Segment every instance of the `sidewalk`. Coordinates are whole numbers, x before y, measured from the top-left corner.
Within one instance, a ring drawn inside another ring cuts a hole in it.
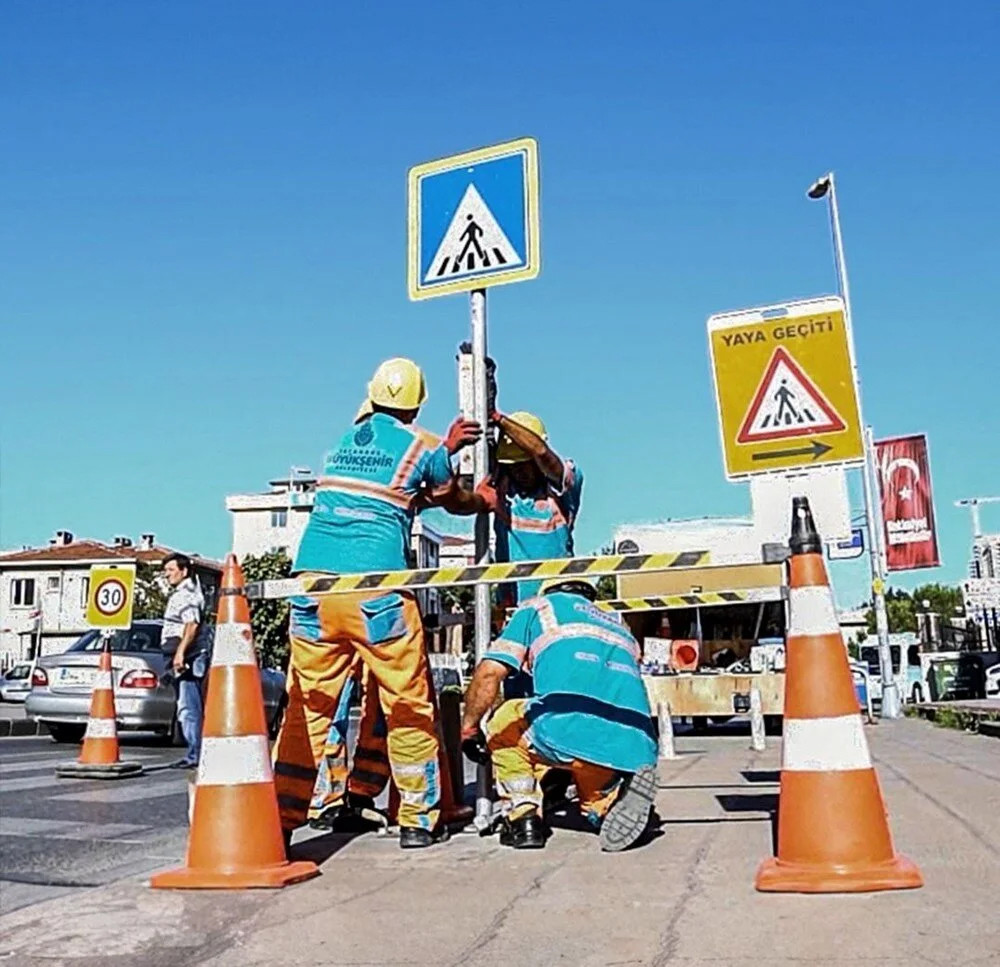
[[[757,862],[770,853],[780,742],[770,738],[767,753],[752,753],[746,737],[681,737],[681,759],[661,765],[661,834],[646,847],[620,855],[602,855],[591,835],[559,830],[542,852],[516,853],[468,834],[424,853],[400,853],[395,840],[365,837],[346,844],[324,836],[299,846],[299,853],[323,861],[322,877],[282,891],[234,894],[155,892],[136,879],[40,904],[0,918],[0,957],[5,965],[110,965],[246,967],[253,965],[618,965],[712,965],[716,967],[759,967],[765,965],[984,965],[1000,963],[1000,750],[995,739],[937,729],[924,722],[904,720],[867,729],[886,797],[897,847],[919,863],[928,884],[921,890],[867,895],[801,897],[757,894],[752,885]]]

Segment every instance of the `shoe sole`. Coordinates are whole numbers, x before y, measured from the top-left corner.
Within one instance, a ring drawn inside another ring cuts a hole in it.
[[[601,850],[608,852],[616,852],[624,850],[635,843],[647,829],[655,797],[657,785],[657,772],[655,766],[646,766],[627,779],[627,788],[607,813],[600,830],[599,839]]]

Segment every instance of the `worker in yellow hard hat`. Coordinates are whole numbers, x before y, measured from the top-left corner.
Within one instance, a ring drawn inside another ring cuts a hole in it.
[[[496,489],[499,497],[495,523],[497,556],[498,561],[524,561],[571,557],[574,551],[573,533],[581,502],[583,474],[573,461],[561,458],[548,444],[547,431],[541,419],[530,412],[520,411],[507,415],[498,412],[492,417],[501,430],[497,451]],[[518,596],[523,601],[538,592],[540,581],[520,582]]]
[[[421,615],[413,592],[395,591],[303,596],[291,598],[288,705],[275,750],[275,782],[285,837],[305,820],[320,764],[330,765],[329,744],[331,722],[344,721],[345,689],[354,682],[360,657],[376,684],[386,721],[389,768],[402,798],[398,815],[402,848],[421,848],[446,837],[438,808],[441,785],[437,728]],[[313,507],[292,571],[307,576],[406,569],[414,514],[434,494],[462,514],[493,510],[496,498],[488,484],[474,492],[461,489],[452,471],[450,457],[481,437],[480,425],[457,417],[442,440],[414,423],[427,394],[423,373],[412,360],[397,358],[381,363],[369,383],[366,401],[353,423],[328,453]],[[346,764],[335,765],[323,773],[324,799],[329,806],[347,793]]]

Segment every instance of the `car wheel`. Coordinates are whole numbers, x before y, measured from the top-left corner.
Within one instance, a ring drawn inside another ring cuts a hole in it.
[[[284,716],[287,705],[287,695],[282,695],[279,701],[269,727],[269,737],[273,740],[277,738]]]
[[[86,727],[81,725],[69,724],[60,724],[50,723],[47,726],[49,732],[54,741],[58,743],[76,743],[81,741],[86,731]]]

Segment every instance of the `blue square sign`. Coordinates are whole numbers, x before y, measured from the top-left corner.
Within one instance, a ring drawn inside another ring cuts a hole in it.
[[[540,271],[538,145],[530,137],[418,165],[410,170],[408,180],[408,289],[410,298],[416,300],[534,278]]]

